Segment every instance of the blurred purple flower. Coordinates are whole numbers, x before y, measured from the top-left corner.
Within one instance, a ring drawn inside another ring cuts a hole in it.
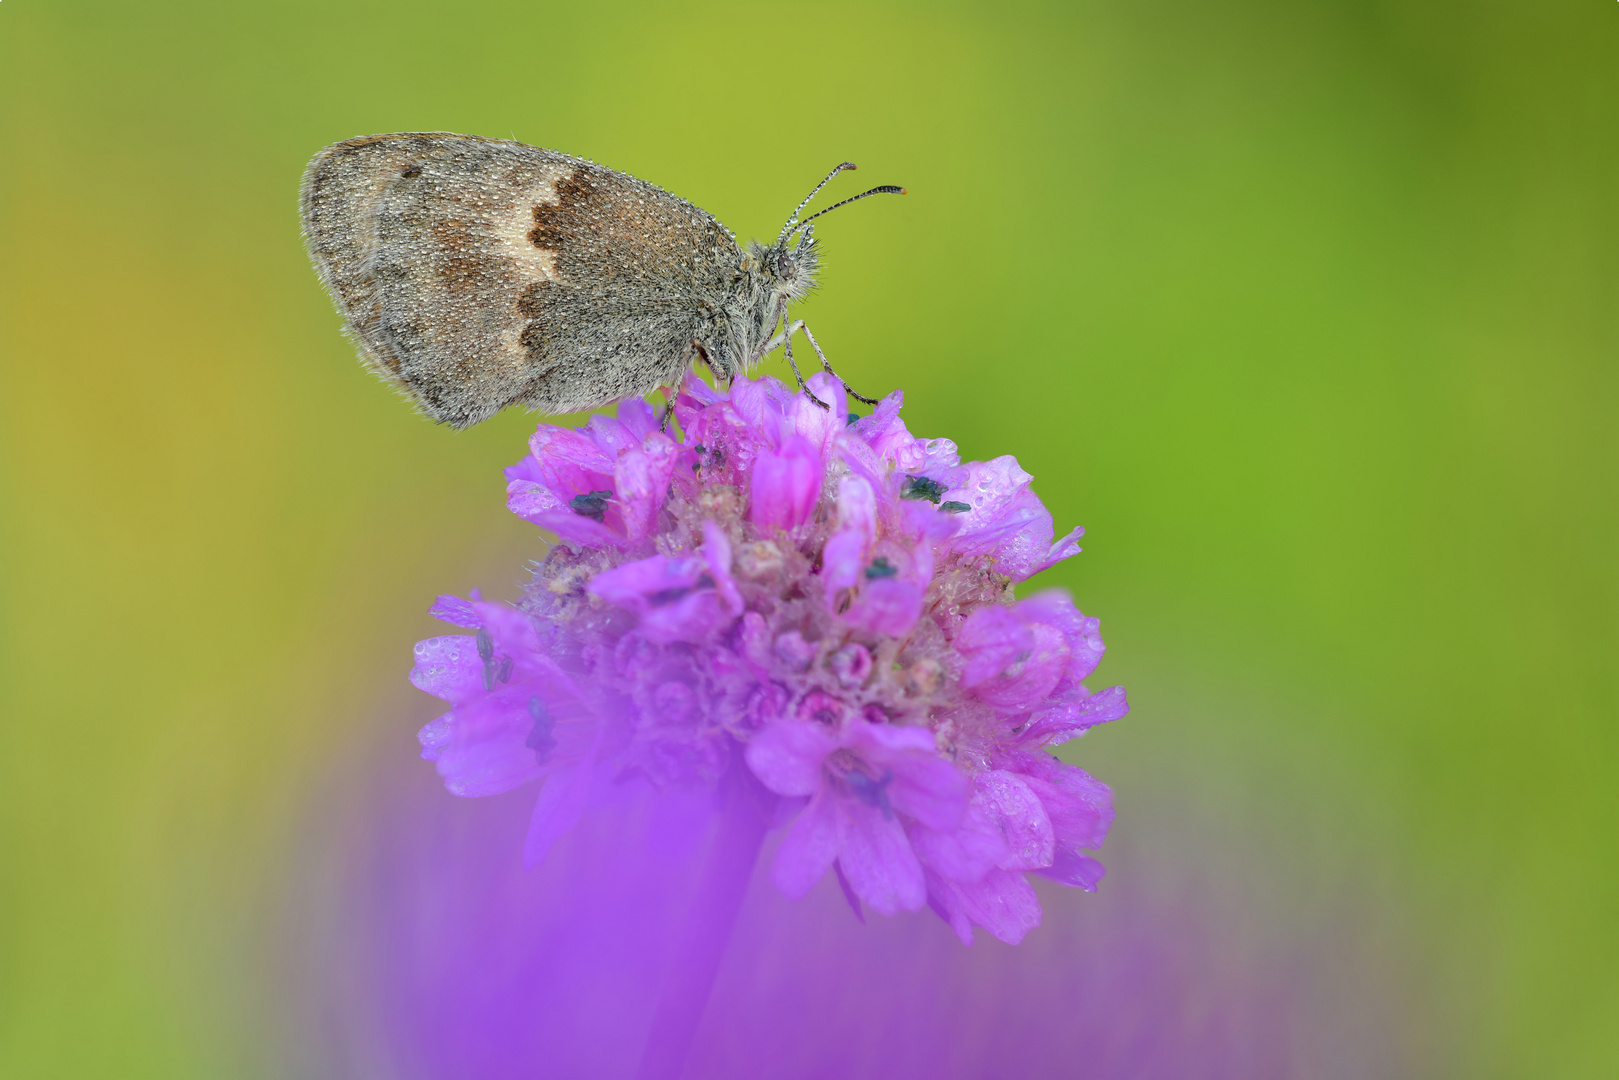
[[[773,379],[740,380],[726,393],[689,376],[674,406],[682,439],[665,434],[648,404],[633,399],[577,431],[540,424],[525,458],[506,471],[512,512],[560,536],[516,607],[441,596],[432,613],[474,633],[419,642],[413,683],[452,705],[419,739],[453,794],[480,797],[544,778],[524,855],[536,863],[571,826],[604,782],[641,776],[658,786],[715,783],[730,767],[750,770],[786,827],[773,874],[784,893],[801,896],[831,869],[859,915],[861,902],[884,914],[930,905],[969,944],[974,924],[1014,944],[1041,920],[1028,872],[1091,891],[1104,873],[1094,858],[1113,816],[1108,788],[1042,749],[1128,711],[1121,687],[1092,693],[1084,684],[1104,652],[1096,623],[1057,590],[1014,601],[1013,585],[1078,551],[1079,529],[1056,540],[1051,518],[1012,457],[962,464],[951,441],[915,439],[899,418],[900,392],[885,398],[867,418],[847,417],[842,385],[822,374],[809,381],[830,412]]]

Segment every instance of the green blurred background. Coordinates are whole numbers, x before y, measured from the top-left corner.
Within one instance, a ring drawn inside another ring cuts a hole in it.
[[[826,219],[824,288],[803,311],[847,378],[870,394],[903,384],[913,431],[954,437],[970,457],[1017,453],[1062,527],[1087,525],[1087,553],[1049,575],[1101,619],[1111,650],[1100,676],[1128,685],[1136,710],[1073,755],[1115,786],[1121,811],[1105,890],[1165,877],[1266,913],[1256,931],[1282,949],[1316,934],[1343,938],[1345,1012],[1385,1009],[1395,1074],[1455,1077],[1619,1076],[1619,801],[1616,797],[1619,471],[1619,8],[1611,0],[1399,3],[1260,0],[965,4],[89,3],[6,0],[0,11],[0,721],[0,1076],[272,1076],[297,980],[270,975],[287,877],[314,833],[364,813],[367,761],[406,762],[433,704],[402,682],[432,594],[512,583],[538,543],[504,508],[500,468],[519,457],[533,418],[513,412],[461,435],[431,426],[359,369],[298,243],[295,187],[305,160],[328,142],[377,131],[444,129],[513,138],[594,158],[691,198],[742,234],[768,234],[830,164],[856,159],[861,183],[902,182],[911,192]]]

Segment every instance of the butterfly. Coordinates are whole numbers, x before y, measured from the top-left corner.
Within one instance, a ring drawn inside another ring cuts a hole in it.
[[[711,214],[649,183],[583,159],[511,141],[445,133],[397,133],[356,138],[332,145],[314,157],[302,178],[301,205],[305,239],[317,272],[334,299],[366,368],[393,384],[433,420],[463,429],[515,404],[551,414],[583,410],[674,386],[699,362],[725,381],[749,370],[779,345],[803,388],[790,341],[801,330],[826,370],[837,376],[807,326],[788,317],[788,309],[813,287],[819,262],[812,221],[840,205],[905,189],[885,184],[800,219],[805,207],[833,177],[856,166],[840,163],[793,212],[773,244],[743,244]]]

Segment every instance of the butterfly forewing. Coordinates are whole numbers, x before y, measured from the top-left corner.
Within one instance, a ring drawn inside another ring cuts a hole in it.
[[[688,362],[692,330],[702,316],[702,298],[725,288],[742,257],[733,237],[709,215],[652,185],[564,154],[500,140],[432,133],[373,136],[337,144],[318,155],[304,174],[303,223],[312,257],[370,368],[402,389],[430,416],[461,428],[518,401],[551,413],[587,408],[676,381]]]

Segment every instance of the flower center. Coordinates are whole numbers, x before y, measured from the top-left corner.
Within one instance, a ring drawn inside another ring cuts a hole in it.
[[[894,776],[892,769],[884,769],[881,778],[875,778],[870,774],[869,765],[846,750],[837,750],[827,758],[827,768],[833,778],[840,781],[862,803],[880,809],[885,819],[893,819],[893,810],[888,796],[887,789]]]

